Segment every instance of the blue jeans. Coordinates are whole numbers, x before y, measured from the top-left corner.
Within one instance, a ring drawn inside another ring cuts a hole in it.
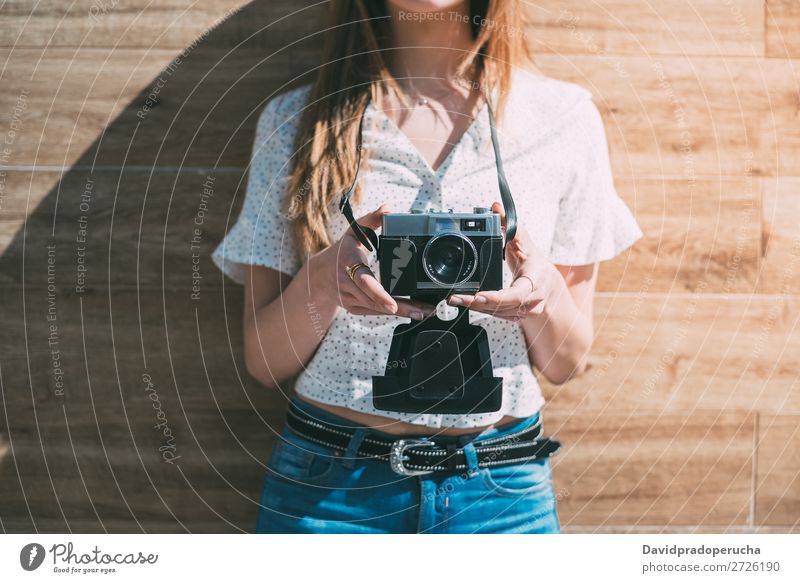
[[[560,530],[549,458],[515,465],[479,469],[475,472],[436,477],[436,474],[409,477],[396,474],[385,461],[355,456],[361,440],[367,434],[393,440],[398,438],[376,430],[361,428],[354,423],[295,398],[296,405],[318,419],[356,429],[347,453],[317,444],[284,428],[272,452],[261,497],[256,533],[556,533]],[[467,454],[474,450],[472,440],[511,433],[536,423],[538,414],[501,427],[465,436],[434,436],[438,445],[449,441],[461,444]]]

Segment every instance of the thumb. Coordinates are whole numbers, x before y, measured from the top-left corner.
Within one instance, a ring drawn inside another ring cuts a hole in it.
[[[381,228],[383,215],[387,214],[389,211],[388,206],[384,204],[377,209],[357,219],[357,222],[363,226],[373,229]]]

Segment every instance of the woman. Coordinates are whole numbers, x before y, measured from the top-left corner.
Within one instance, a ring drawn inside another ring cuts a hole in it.
[[[628,209],[614,191],[602,122],[587,90],[535,74],[526,53],[520,2],[433,0],[333,1],[333,23],[315,84],[290,90],[269,101],[258,123],[246,198],[238,221],[213,256],[219,267],[245,286],[244,345],[248,372],[267,387],[282,390],[297,376],[289,416],[268,464],[257,528],[259,532],[385,533],[400,532],[559,532],[550,462],[546,456],[513,457],[514,448],[542,438],[542,396],[533,368],[557,385],[582,373],[593,338],[592,309],[598,262],[614,257],[643,235]],[[354,236],[336,204],[355,177],[359,125],[362,121],[363,160],[355,197],[359,223],[377,230],[383,213],[422,210],[469,212],[478,205],[502,214],[489,129],[489,106],[497,118],[503,163],[516,203],[520,229],[506,251],[503,290],[450,296],[448,304],[472,309],[472,320],[488,332],[495,375],[503,378],[502,408],[497,412],[465,415],[396,413],[373,408],[370,378],[404,362],[386,363],[393,330],[398,323],[430,317],[436,307],[388,295],[375,277],[377,260]],[[423,460],[425,445],[447,459],[431,471],[415,476],[407,460]],[[392,456],[373,456],[369,448],[399,447]]]

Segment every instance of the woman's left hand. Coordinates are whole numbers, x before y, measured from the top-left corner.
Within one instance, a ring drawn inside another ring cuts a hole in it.
[[[514,277],[511,287],[502,290],[494,291],[482,291],[474,295],[456,294],[448,298],[448,305],[463,307],[512,321],[519,321],[531,315],[541,314],[557,285],[561,275],[555,267],[535,245],[529,235],[522,227],[518,226],[515,238],[506,247],[506,259]],[[502,206],[498,201],[492,205],[493,212],[500,214],[503,227],[505,230],[505,213]]]

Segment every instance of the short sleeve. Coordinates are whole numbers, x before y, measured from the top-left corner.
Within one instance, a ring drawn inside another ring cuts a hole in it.
[[[290,160],[293,149],[299,107],[293,108],[295,99],[291,93],[279,96],[270,101],[259,116],[252,152],[244,202],[237,221],[212,254],[213,261],[223,272],[238,283],[244,283],[246,265],[264,266],[294,276],[301,267],[300,255],[295,243],[288,214],[287,184]]]
[[[588,97],[576,106],[565,133],[568,143],[564,144],[564,150],[570,153],[568,163],[571,169],[566,187],[560,198],[553,239],[549,256],[551,262],[558,265],[583,265],[612,259],[641,238],[643,234],[627,204],[618,195],[614,186],[605,132],[600,113]]]

